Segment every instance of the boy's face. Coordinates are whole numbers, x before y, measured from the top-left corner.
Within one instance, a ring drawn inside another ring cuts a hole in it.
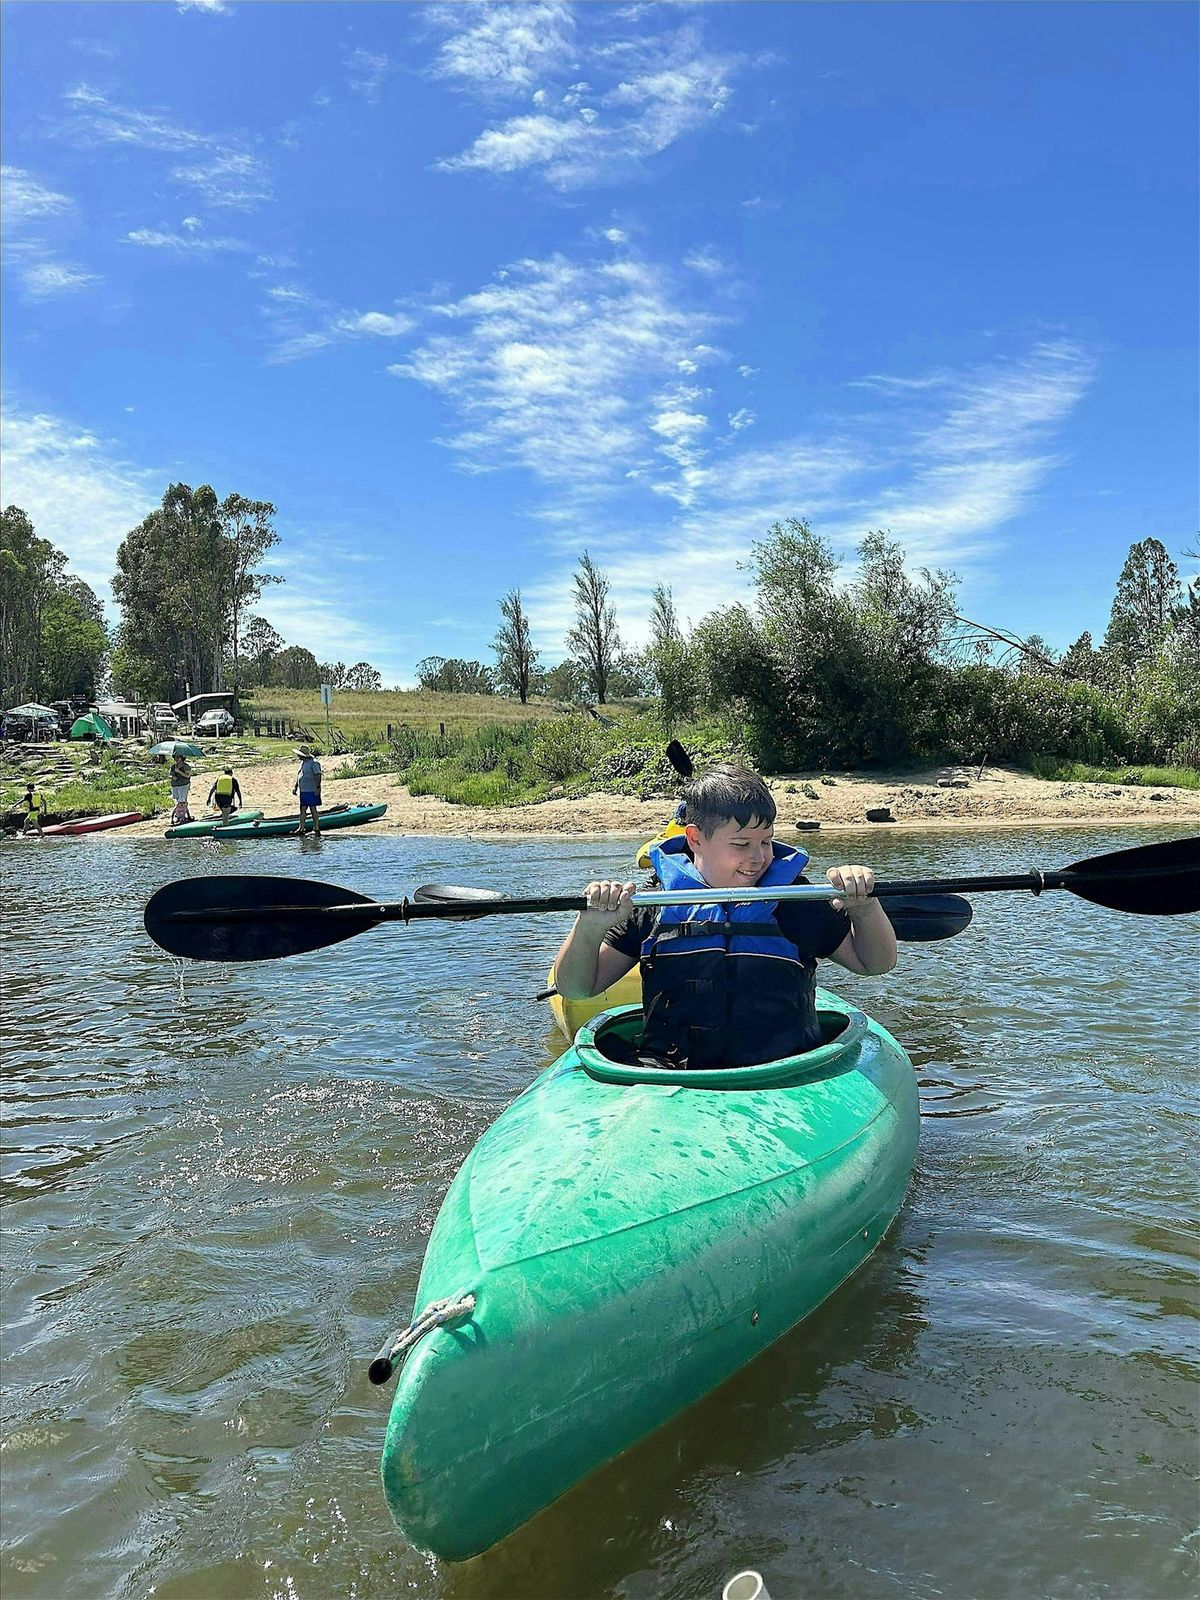
[[[762,825],[754,818],[744,827],[733,820],[721,825],[712,836],[707,836],[690,823],[684,831],[698,870],[708,885],[714,888],[748,887],[756,884],[772,861],[773,824]]]

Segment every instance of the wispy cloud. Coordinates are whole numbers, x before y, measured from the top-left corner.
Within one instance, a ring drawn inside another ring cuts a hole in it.
[[[521,95],[535,91],[544,78],[551,78],[567,69],[577,54],[575,15],[569,5],[557,3],[525,3],[479,6],[435,5],[425,13],[431,28],[445,36],[431,73],[482,94]]]
[[[629,18],[621,9],[597,7],[579,13],[557,3],[518,6],[438,6],[431,13],[433,26],[447,34],[431,72],[494,101],[519,100],[524,108],[481,132],[466,149],[438,162],[440,170],[509,174],[527,170],[563,190],[618,178],[686,136],[717,122],[733,97],[735,76],[748,64],[740,57],[707,50],[696,26],[624,34]]]
[[[240,240],[224,237],[212,237],[190,230],[182,234],[168,229],[139,228],[126,233],[125,242],[141,247],[167,251],[175,254],[201,257],[236,252],[249,252],[253,247]],[[185,219],[183,226],[187,226],[196,219]]]
[[[193,188],[211,206],[251,211],[272,198],[269,176],[263,162],[246,152],[224,150],[216,153],[208,160],[197,165],[173,167],[171,175],[176,182]]]
[[[453,406],[461,423],[445,440],[471,472],[521,465],[543,483],[577,495],[620,485],[628,472],[653,472],[659,451],[690,455],[702,426],[685,420],[686,404],[670,390],[682,360],[693,360],[716,321],[706,310],[676,304],[669,274],[651,265],[630,261],[577,264],[558,254],[546,260],[521,260],[480,291],[432,308],[450,330],[427,338],[411,355],[388,370],[439,391]]]
[[[124,148],[189,156],[193,159],[170,167],[169,176],[179,186],[192,189],[198,197],[213,206],[252,210],[272,198],[269,174],[264,163],[237,138],[198,131],[159,111],[145,110],[120,103],[89,84],[81,84],[66,92],[64,97],[69,113],[67,129],[80,142],[109,144]]]
[[[383,82],[390,71],[390,59],[386,53],[373,53],[361,47],[343,51],[343,61],[347,83],[352,92],[374,104],[378,99]]]
[[[339,308],[293,283],[271,285],[266,291],[267,303],[263,310],[270,342],[268,362],[278,364],[299,360],[353,340],[368,338],[397,339],[415,327],[415,319],[402,312],[362,311]]]
[[[388,370],[433,388],[452,405],[455,423],[443,439],[470,471],[524,468],[545,493],[533,513],[545,527],[548,550],[575,556],[585,543],[603,540],[614,596],[632,612],[626,632],[637,640],[653,587],[669,571],[681,612],[700,617],[722,596],[746,592],[738,563],[774,520],[805,515],[846,554],[874,527],[890,529],[914,564],[966,565],[986,559],[1003,540],[1006,527],[1028,508],[1060,458],[1057,438],[1094,377],[1090,353],[1069,341],[1045,341],[1001,361],[962,370],[874,375],[847,390],[860,398],[852,411],[813,418],[804,431],[750,443],[770,423],[744,405],[721,405],[723,387],[742,383],[730,355],[709,342],[715,317],[688,302],[672,274],[646,263],[576,264],[559,256],[518,262],[477,293],[432,308],[448,325]],[[530,613],[548,649],[569,619],[569,583],[551,553],[545,585],[529,587]]]
[[[2,195],[4,218],[7,228],[19,227],[46,217],[61,215],[72,209],[72,201],[66,196],[44,186],[23,169],[6,165],[0,168],[0,191]]]
[[[78,292],[102,281],[100,276],[74,263],[59,258],[56,244],[50,238],[56,223],[73,220],[75,205],[69,197],[48,188],[23,169],[7,165],[0,169],[0,201],[5,229],[5,254],[16,273],[24,293],[30,298],[43,299]]]
[[[194,10],[213,15],[232,15],[232,7],[223,0],[176,0],[176,11],[183,12]]]
[[[87,288],[101,281],[99,276],[69,263],[45,259],[20,269],[21,280],[27,293],[35,298],[46,298]]]

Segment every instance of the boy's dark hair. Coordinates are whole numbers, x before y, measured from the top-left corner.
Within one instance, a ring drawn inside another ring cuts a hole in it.
[[[739,766],[719,765],[687,783],[682,792],[685,808],[683,820],[698,827],[705,836],[711,838],[718,828],[732,820],[744,828],[752,822],[761,827],[773,824],[776,816],[776,807],[766,783],[759,775]]]

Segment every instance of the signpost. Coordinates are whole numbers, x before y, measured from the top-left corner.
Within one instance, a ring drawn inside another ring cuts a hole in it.
[[[330,709],[332,697],[332,686],[323,683],[320,687],[321,698],[326,710],[327,734],[327,746],[332,748],[332,737],[330,715]]]

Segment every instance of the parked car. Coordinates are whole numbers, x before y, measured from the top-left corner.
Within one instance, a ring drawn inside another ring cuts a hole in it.
[[[154,730],[165,733],[173,733],[178,726],[178,718],[170,705],[163,703],[152,703],[148,708],[147,719]]]
[[[195,724],[195,733],[199,736],[219,737],[233,733],[236,721],[228,711],[221,709],[212,709],[202,714]]]

